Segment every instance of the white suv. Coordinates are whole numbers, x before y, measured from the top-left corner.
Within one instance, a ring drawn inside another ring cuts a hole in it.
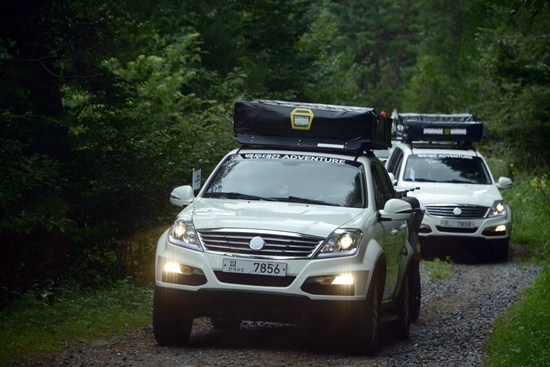
[[[392,321],[397,336],[402,339],[408,338],[410,322],[417,319],[420,309],[419,246],[417,232],[424,211],[414,198],[398,199],[387,171],[369,148],[389,146],[389,121],[368,108],[350,107],[262,100],[236,103],[234,119],[235,134],[242,147],[230,152],[224,157],[196,196],[191,186],[182,186],[173,190],[169,201],[184,208],[173,224],[159,239],[156,255],[156,278],[153,311],[154,336],[160,345],[183,345],[188,341],[194,318],[209,317],[215,328],[238,328],[243,320],[307,324],[338,332],[350,352],[361,354],[376,353],[380,324]]]
[[[495,181],[482,154],[473,147],[473,142],[480,141],[482,133],[482,124],[469,114],[450,115],[420,114],[399,114],[399,123],[403,130],[403,142],[395,147],[385,166],[395,179],[394,183],[401,188],[411,190],[409,195],[418,198],[427,210],[419,230],[422,256],[428,258],[435,256],[444,257],[449,255],[469,261],[488,258],[497,261],[505,261],[508,257],[509,241],[512,229],[512,214],[510,208],[505,203],[499,191],[512,185],[510,178],[502,177]]]

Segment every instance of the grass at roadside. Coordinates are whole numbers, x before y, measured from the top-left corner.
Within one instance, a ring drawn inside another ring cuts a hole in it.
[[[53,352],[68,347],[81,340],[87,340],[106,335],[116,335],[126,328],[130,328],[150,322],[152,301],[152,289],[147,287],[139,287],[125,281],[115,284],[112,288],[89,293],[80,292],[60,295],[52,303],[28,296],[12,304],[8,309],[0,311],[0,366],[10,366],[15,358],[21,358],[38,352]]]
[[[485,347],[490,356],[484,365],[488,367],[527,366],[540,367],[550,365],[550,299],[550,229],[548,225],[550,218],[550,184],[549,177],[545,174],[538,176],[518,175],[511,164],[508,170],[514,181],[514,186],[510,189],[502,191],[503,196],[512,209],[513,217],[512,246],[515,256],[521,261],[536,263],[543,267],[543,271],[530,288],[526,290],[523,299],[509,309],[506,314],[497,320],[494,326],[494,333],[486,342]]]
[[[506,164],[502,162],[491,161],[491,169],[496,179],[501,176],[510,177],[513,181],[513,186],[509,189],[501,190],[505,202],[511,207],[513,216],[512,241],[516,257],[526,261],[545,264],[550,263],[550,229],[548,225],[550,217],[550,175],[544,174],[531,175],[519,172],[513,164]]]
[[[537,367],[550,366],[550,268],[547,267],[535,281],[531,287],[527,289],[525,298],[510,308],[505,316],[498,319],[494,326],[495,332],[485,345],[490,356],[486,367],[505,367],[530,366]]]

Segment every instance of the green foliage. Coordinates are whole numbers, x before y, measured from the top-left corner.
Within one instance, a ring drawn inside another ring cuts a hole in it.
[[[403,107],[403,111],[408,112],[441,113],[474,112],[472,107],[473,91],[467,81],[472,72],[471,58],[475,59],[478,51],[475,42],[475,33],[480,26],[484,25],[490,16],[487,12],[486,6],[480,2],[467,0],[450,2],[438,0],[428,0],[419,5],[419,13],[418,22],[422,33],[418,35],[419,42],[418,55],[411,82],[405,88]]]
[[[0,242],[10,249],[10,256],[2,257],[0,304],[31,287],[46,289],[76,282],[85,287],[100,285],[130,273],[128,254],[142,253],[126,239],[172,219],[175,209],[168,204],[167,195],[173,187],[190,181],[192,167],[201,168],[206,175],[229,148],[233,147],[231,117],[232,102],[242,93],[243,75],[237,71],[223,79],[201,67],[200,37],[193,30],[182,29],[176,34],[165,35],[156,33],[148,17],[153,17],[159,9],[144,2],[125,7],[107,0],[91,3],[53,1],[47,6],[39,4],[27,12],[23,4],[2,9],[1,73],[4,87],[0,90],[0,138],[2,142],[2,203],[0,215]],[[169,1],[158,6],[171,6]]]
[[[534,20],[527,14],[518,14],[512,18],[503,16],[495,19],[496,27],[480,32],[479,37],[480,58],[477,60],[476,71],[471,78],[477,92],[477,110],[486,123],[493,150],[498,154],[514,157],[514,162],[528,170],[541,167],[546,169],[550,158],[547,147],[546,131],[550,128],[550,107],[547,102],[550,98],[550,88],[548,87],[550,79],[550,44],[547,36],[550,30],[549,22],[550,12],[540,12]],[[496,7],[504,14],[508,7]]]
[[[42,293],[38,299],[30,294],[13,302],[9,308],[0,311],[0,366],[10,366],[16,358],[23,358],[35,353],[52,352],[65,348],[74,346],[78,341],[91,339],[106,335],[115,335],[127,329],[142,325],[150,322],[150,310],[152,302],[152,289],[147,287],[138,287],[126,280],[122,280],[106,289],[102,289],[95,292],[83,292],[76,288],[56,298],[55,302],[50,302],[48,292]]]
[[[68,86],[64,89],[64,102],[67,112],[73,116],[69,133],[75,144],[73,148],[77,157],[73,165],[79,169],[71,173],[81,189],[72,193],[72,201],[76,203],[73,214],[80,223],[86,223],[86,227],[79,234],[79,240],[90,245],[81,247],[80,262],[89,271],[98,266],[96,279],[110,270],[120,277],[129,272],[127,254],[141,251],[138,243],[131,244],[124,240],[173,217],[174,211],[166,197],[173,187],[190,183],[192,168],[202,168],[207,174],[233,144],[229,106],[214,100],[208,100],[205,95],[185,90],[201,90],[194,87],[200,84],[205,91],[216,85],[219,91],[210,94],[226,99],[231,90],[231,80],[220,80],[213,74],[201,68],[197,34],[182,32],[180,38],[171,36],[172,44],[161,37],[154,37],[149,48],[157,54],[140,55],[134,60],[123,63],[114,57],[102,62],[102,68],[111,81],[109,94],[91,93],[85,89]]]
[[[540,275],[534,282],[531,287],[526,290],[524,298],[510,308],[505,316],[498,319],[495,324],[493,336],[486,342],[485,347],[489,354],[489,358],[485,366],[489,367],[542,366],[548,366],[550,359],[550,321],[550,313],[548,300],[550,296],[550,268],[545,267]]]
[[[502,195],[512,210],[513,216],[513,220],[512,241],[517,252],[522,258],[541,263],[546,263],[550,257],[550,230],[546,224],[550,219],[550,183],[548,174],[536,175],[529,175],[518,171],[512,163],[509,168],[510,177],[514,178],[514,183],[512,188],[502,191]]]
[[[69,206],[62,196],[58,176],[61,167],[56,161],[43,154],[33,153],[27,154],[29,146],[16,140],[0,138],[0,168],[2,173],[0,177],[0,239],[5,255],[0,258],[0,281],[3,286],[0,292],[0,305],[7,296],[6,290],[20,286],[29,287],[39,278],[50,273],[49,268],[57,265],[54,254],[55,249],[50,246],[48,241],[59,240],[59,248],[63,243],[63,238],[75,228],[74,222],[66,217]]]
[[[411,76],[410,70],[414,64],[417,50],[414,46],[418,7],[417,3],[405,0],[398,1],[379,0],[368,2],[348,1],[331,2],[328,8],[334,19],[336,30],[332,36],[331,45],[332,55],[340,59],[341,77],[353,78],[356,91],[346,103],[358,105],[367,105],[390,111],[401,106],[402,90]]]
[[[432,261],[425,261],[427,260],[422,261],[423,266],[428,270],[428,278],[434,280],[441,280],[453,277],[452,276],[451,271],[452,265],[452,261],[448,257],[444,260],[436,258]]]
[[[67,210],[67,205],[59,199],[59,189],[56,178],[59,172],[59,164],[45,155],[35,154],[27,156],[22,153],[27,147],[20,142],[6,139],[0,139],[0,165],[4,174],[0,178],[0,202],[1,206],[0,227],[0,234],[12,232],[20,234],[28,234],[38,229],[44,228],[49,231],[57,230],[64,231],[70,224],[63,218]]]
[[[305,86],[315,80],[311,77],[316,71],[315,66],[319,50],[300,44],[300,40],[310,29],[315,20],[318,9],[313,0],[274,0],[257,2],[212,0],[199,2],[192,0],[180,2],[180,7],[173,9],[169,17],[171,22],[162,21],[158,23],[162,30],[174,29],[175,24],[194,28],[202,37],[204,51],[203,64],[206,69],[217,72],[221,76],[232,74],[237,70],[247,76],[243,80],[246,94],[255,98],[264,98],[294,100],[302,100],[306,98],[304,91]],[[172,21],[175,16],[180,20]]]

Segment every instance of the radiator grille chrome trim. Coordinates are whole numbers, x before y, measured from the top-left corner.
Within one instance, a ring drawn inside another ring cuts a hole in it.
[[[489,207],[473,205],[444,204],[443,204],[439,205],[425,205],[427,211],[430,216],[435,217],[445,218],[462,219],[481,219],[486,218],[489,213],[490,209]],[[455,214],[455,209],[460,209],[460,214]]]
[[[200,240],[206,252],[233,254],[254,257],[278,258],[280,259],[311,258],[318,248],[323,242],[325,238],[310,236],[287,232],[267,231],[262,231],[246,229],[206,229],[197,231]],[[261,250],[255,250],[250,247],[250,241],[257,236],[261,237],[266,242]]]

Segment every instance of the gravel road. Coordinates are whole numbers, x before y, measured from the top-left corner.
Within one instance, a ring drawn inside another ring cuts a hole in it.
[[[512,261],[495,264],[452,264],[452,278],[444,280],[430,280],[426,269],[421,267],[422,285],[422,309],[418,321],[412,325],[409,340],[403,342],[392,339],[390,330],[383,331],[385,335],[380,352],[377,357],[358,357],[344,354],[336,348],[319,349],[303,348],[306,333],[301,328],[291,325],[250,322],[244,322],[239,330],[220,330],[212,328],[209,319],[196,319],[188,347],[181,348],[159,347],[154,340],[151,324],[128,332],[116,338],[84,342],[74,349],[51,355],[41,355],[16,362],[13,366],[162,366],[168,367],[185,366],[337,366],[481,366],[486,355],[482,347],[485,340],[492,332],[491,327],[496,318],[504,313],[506,308],[521,298],[523,290],[538,273],[538,268],[522,266]]]

